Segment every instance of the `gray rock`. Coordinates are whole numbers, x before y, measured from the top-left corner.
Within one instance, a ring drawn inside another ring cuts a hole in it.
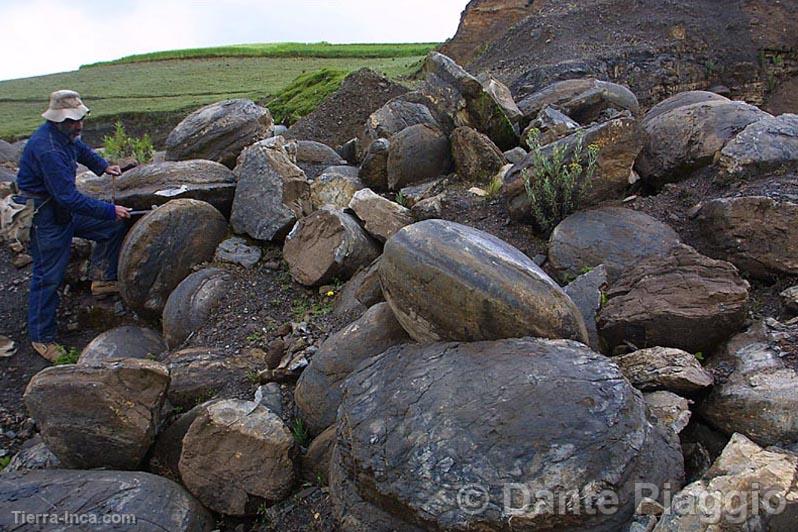
[[[735,434],[720,456],[701,479],[688,485],[673,497],[671,504],[663,514],[655,529],[660,532],[730,530],[771,530],[785,531],[793,529],[798,512],[796,481],[798,477],[798,457],[775,448],[764,450],[742,435]],[[776,513],[774,508],[780,508],[780,512]]]
[[[9,473],[0,476],[0,530],[46,530],[50,531],[83,530],[165,530],[179,532],[209,532],[214,529],[215,520],[207,510],[178,484],[165,478],[142,472],[45,470]],[[64,522],[43,524],[41,517],[38,526],[24,525],[14,519],[16,511],[24,515],[55,515],[62,518],[66,515],[77,515],[91,523],[109,523],[101,525],[72,525]]]
[[[255,144],[244,150],[234,171],[239,180],[233,204],[230,222],[235,233],[245,233],[256,239],[269,241],[282,240],[298,218],[311,213],[310,196],[310,184],[304,172],[294,162],[281,136]]]
[[[725,101],[715,99],[678,107],[642,122],[642,128],[645,133],[645,143],[634,167],[647,185],[659,187],[666,183],[675,181],[691,172],[712,163],[717,153],[721,151],[728,142],[749,125],[771,115],[751,105],[737,101]]]
[[[288,131],[288,127],[282,124],[276,124],[273,128],[272,132],[272,136],[276,137],[279,136],[284,136],[284,134]]]
[[[387,167],[387,184],[389,189],[396,190],[408,185],[417,183],[429,178],[433,178],[446,174],[451,166],[451,157],[449,141],[445,134],[435,127],[427,124],[419,124],[406,128],[392,137],[388,151]]]
[[[747,315],[748,283],[741,278],[736,268],[729,263],[708,258],[686,245],[679,245],[666,256],[655,256],[644,259],[636,266],[627,271],[607,291],[607,303],[600,312],[598,320],[599,333],[610,348],[627,341],[638,347],[657,346],[678,348],[694,353],[699,351],[707,352],[741,329]]]
[[[335,426],[330,426],[312,441],[306,454],[302,456],[301,466],[303,479],[307,482],[317,485],[328,485],[329,481],[328,475],[331,457],[336,437],[336,431]]]
[[[798,114],[784,114],[777,117],[769,117],[750,124],[722,149],[718,163],[725,175],[738,179],[776,171],[782,172],[798,170]]]
[[[166,160],[204,159],[219,162],[230,168],[234,166],[237,157],[245,147],[270,135],[274,124],[272,117],[268,110],[247,99],[235,99],[215,103],[204,107],[192,113],[176,126],[169,135],[166,141]]]
[[[441,220],[427,220],[403,228],[386,243],[379,267],[380,280],[384,295],[402,326],[416,341],[423,342],[452,339],[470,341],[528,336],[575,339],[587,343],[587,332],[581,315],[572,301],[548,275],[530,259],[514,247],[484,232],[462,225]]]
[[[794,314],[798,313],[798,285],[797,285],[784,290],[780,294],[781,302],[784,308],[789,312]]]
[[[359,168],[348,166],[334,166],[326,169],[310,184],[312,208],[317,209],[325,205],[330,205],[342,209],[346,209],[354,193],[366,187],[358,177]]]
[[[115,178],[116,203],[138,210],[145,210],[177,198],[202,200],[211,204],[227,217],[230,213],[237,182],[236,174],[220,163],[204,160],[187,160],[145,164],[124,172],[121,176]],[[107,175],[98,177],[91,173],[82,174],[77,184],[81,191],[94,197],[108,201],[112,201],[112,178]]]
[[[190,273],[195,265],[212,259],[215,250],[227,232],[227,223],[221,213],[208,203],[189,199],[178,199],[169,202],[139,220],[129,232],[121,248],[119,262],[119,282],[120,294],[128,307],[148,318],[160,317],[169,294]]]
[[[39,434],[25,442],[20,450],[11,460],[7,466],[0,471],[7,473],[15,471],[26,470],[53,469],[59,468],[61,464],[57,457],[49,450]]]
[[[798,215],[798,202],[771,198],[763,196],[744,196],[740,197],[713,199],[704,204],[693,221],[699,235],[698,247],[705,254],[731,262],[741,270],[757,278],[769,279],[782,274],[798,275],[798,226],[795,222]]]
[[[471,128],[462,126],[455,129],[450,136],[451,151],[458,176],[465,181],[485,184],[489,182],[492,177],[496,175],[506,162],[502,153],[488,137]]]
[[[504,194],[508,201],[509,214],[515,219],[522,220],[529,217],[530,205],[526,191],[523,176],[524,171],[534,167],[534,161],[539,155],[549,160],[556,151],[563,151],[563,160],[567,163],[571,162],[578,147],[581,143],[581,163],[585,164],[589,146],[596,145],[599,149],[595,172],[582,199],[584,205],[596,204],[606,200],[617,200],[622,198],[628,185],[633,166],[642,146],[642,136],[637,120],[630,117],[621,117],[585,129],[542,147],[539,153],[530,152],[523,161],[512,168],[506,176]]]
[[[573,279],[585,270],[602,264],[606,267],[608,278],[611,282],[617,280],[620,275],[647,257],[667,255],[679,242],[679,237],[675,231],[665,224],[641,212],[618,207],[603,208],[578,212],[568,217],[555,227],[549,239],[548,266],[562,279]]]
[[[104,467],[118,469],[136,469],[153,443],[159,420],[160,409],[165,399],[170,380],[168,370],[163,364],[148,360],[124,359],[93,366],[70,365],[52,366],[36,374],[27,386],[24,396],[25,407],[35,420],[48,447],[59,459],[65,468],[85,468]]]
[[[644,394],[644,398],[649,410],[657,419],[660,424],[675,434],[681,433],[688,424],[691,417],[689,406],[691,402],[669,391],[655,391],[655,392]]]
[[[589,90],[595,86],[597,80],[593,78],[583,78],[581,79],[568,79],[550,84],[541,89],[526,95],[518,101],[518,106],[527,120],[534,120],[544,108],[548,106],[557,108],[576,98],[581,94]]]
[[[158,359],[167,349],[167,345],[159,333],[151,329],[133,326],[122,326],[105,331],[93,339],[82,351],[77,364],[91,366],[107,360],[127,358],[148,359]]]
[[[342,281],[352,276],[359,268],[367,265],[379,255],[379,249],[376,243],[369,237],[352,216],[332,207],[324,207],[298,222],[286,237],[283,249],[284,260],[288,263],[293,279],[306,286],[314,286],[324,284],[336,278]]]
[[[384,300],[380,284],[378,271],[379,257],[367,267],[360,270],[348,281],[344,285],[340,291],[334,303],[333,314],[340,316],[353,312],[359,318],[368,308]]]
[[[320,142],[305,140],[298,140],[296,143],[296,163],[298,167],[302,169],[309,179],[315,179],[327,168],[333,166],[342,166],[347,164],[345,160],[334,150],[330,147]]]
[[[254,401],[282,418],[283,413],[282,396],[280,385],[276,383],[272,382],[264,385],[258,386],[255,393]]]
[[[504,157],[509,163],[513,164],[517,164],[523,160],[527,153],[525,149],[521,147],[515,147],[514,149],[508,150],[503,153]]]
[[[658,347],[644,349],[638,350],[628,354],[613,358],[632,385],[643,391],[665,390],[685,394],[697,392],[713,384],[713,376],[704,369],[694,355],[678,349]]]
[[[232,276],[227,271],[217,268],[205,268],[189,275],[178,284],[169,296],[163,310],[162,319],[164,339],[169,347],[173,349],[181,344],[202,326],[206,321],[212,309],[229,290],[232,284]]]
[[[699,91],[691,91],[681,92],[669,97],[653,106],[646,113],[641,124],[644,128],[654,119],[677,108],[684,107],[694,104],[703,103],[714,101],[723,102],[731,101],[726,97],[710,91]]]
[[[388,190],[388,176],[387,172],[388,156],[390,146],[390,142],[385,139],[377,139],[369,145],[364,157],[358,175],[362,182],[367,186],[377,190]]]
[[[714,426],[727,434],[738,432],[744,434],[761,445],[776,445],[798,441],[798,375],[793,367],[786,365],[784,358],[798,339],[798,326],[783,325],[773,320],[757,323],[746,332],[736,336],[708,361],[708,367],[716,376],[716,384],[707,398],[700,405],[699,413]]]
[[[600,121],[606,111],[619,111],[628,110],[635,116],[640,113],[640,107],[636,96],[627,87],[615,83],[600,81],[595,81],[591,87],[560,105],[563,112],[580,124],[589,124],[596,121]]]
[[[500,81],[489,75],[485,74],[481,74],[478,78],[483,88],[490,96],[502,109],[507,118],[516,130],[523,117],[523,114],[516,104],[509,88]]]
[[[181,478],[188,490],[210,509],[226,515],[248,515],[255,514],[262,501],[277,502],[288,495],[295,479],[294,459],[297,453],[296,443],[289,430],[278,416],[254,402],[238,400],[221,400],[204,405],[183,439],[183,447],[179,463]]]
[[[395,317],[388,304],[383,302],[373,306],[360,318],[326,340],[315,354],[297,382],[294,394],[295,402],[302,418],[311,434],[316,435],[335,423],[337,411],[342,399],[341,385],[347,376],[364,360],[381,353],[390,347],[411,341]]]
[[[441,193],[446,189],[448,182],[448,178],[436,178],[419,184],[401,188],[400,193],[405,201],[404,206],[411,208],[418,202],[434,197]]]
[[[18,164],[18,154],[16,148],[10,143],[4,140],[0,139],[0,163],[9,163]]]
[[[528,491],[530,499],[542,489],[556,500],[565,494],[579,492],[580,509],[525,504],[521,493],[511,493],[513,528],[532,529],[616,530],[633,515],[635,482],[648,482],[660,487],[667,481],[679,486],[682,479],[682,458],[677,440],[648,422],[645,403],[610,361],[576,342],[525,338],[489,342],[406,345],[393,348],[361,364],[345,383],[344,401],[339,409],[337,440],[330,467],[331,495],[337,517],[345,529],[368,530],[471,529],[499,530],[509,528],[504,493],[508,484]],[[594,511],[600,489],[611,489],[619,498],[614,513]],[[467,496],[469,487],[478,500]]]
[[[536,144],[542,146],[546,145],[568,136],[580,129],[580,124],[554,108],[547,106],[540,111],[538,115],[521,134],[521,143],[529,148],[533,148]]]
[[[379,241],[384,242],[403,227],[410,224],[414,221],[409,209],[382,197],[367,188],[354,193],[348,206],[363,223],[365,230]]]
[[[576,305],[582,316],[586,326],[589,340],[588,345],[595,351],[600,352],[600,341],[596,325],[596,317],[602,303],[602,292],[607,289],[608,279],[607,271],[605,265],[600,265],[581,275],[564,287],[564,291]]]
[[[250,268],[256,264],[260,259],[262,254],[260,247],[248,244],[244,238],[238,237],[231,237],[220,243],[216,250],[214,257],[216,261],[226,262],[239,265],[245,268]]]
[[[365,148],[369,146],[378,139],[389,139],[397,133],[413,125],[422,124],[428,124],[440,129],[440,125],[433,116],[428,107],[420,103],[409,102],[399,98],[391,100],[369,116],[358,139],[359,145]]]

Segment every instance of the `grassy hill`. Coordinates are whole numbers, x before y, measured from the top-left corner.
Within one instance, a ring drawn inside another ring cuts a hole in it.
[[[326,69],[348,73],[362,67],[369,67],[394,79],[412,74],[434,44],[382,44],[348,45],[279,43],[267,45],[243,45],[227,47],[169,51],[127,57],[111,62],[83,66],[77,71],[0,82],[0,138],[11,140],[29,135],[41,121],[40,113],[46,108],[50,92],[62,88],[76,89],[93,112],[86,128],[92,128],[91,122],[109,124],[118,117],[128,118],[145,114],[154,117],[184,114],[200,106],[227,98],[248,98],[265,103],[277,96],[300,75]]]

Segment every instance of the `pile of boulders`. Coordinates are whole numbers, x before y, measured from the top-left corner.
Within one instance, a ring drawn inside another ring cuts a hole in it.
[[[152,501],[153,521],[168,529],[203,529],[210,526],[207,510],[230,516],[250,515],[289,496],[301,478],[328,483],[336,515],[345,530],[485,529],[685,530],[704,520],[669,503],[764,484],[785,501],[784,515],[751,506],[746,522],[775,525],[796,510],[796,457],[784,448],[798,443],[796,321],[749,323],[750,278],[798,273],[795,197],[749,195],[745,186],[798,170],[798,120],[792,115],[772,116],[752,106],[710,93],[682,93],[643,113],[634,94],[623,86],[594,79],[563,80],[518,101],[495,79],[474,77],[445,56],[432,52],[425,63],[426,81],[375,110],[342,154],[319,142],[276,137],[268,110],[243,100],[220,102],[191,114],[169,137],[166,162],[135,168],[118,179],[120,197],[141,206],[157,206],[131,228],[120,253],[120,287],[125,305],[163,330],[129,327],[107,331],[87,346],[77,364],[48,368],[32,378],[24,399],[53,457],[15,461],[80,469],[107,468],[115,471],[49,471],[0,477],[0,510],[18,498],[38,508],[22,488],[52,493],[65,510],[79,504],[99,504],[103,511],[134,510]],[[308,288],[343,282],[335,313],[359,316],[314,349],[245,350],[236,354],[186,344],[230,287],[235,271],[222,266],[226,261],[248,268],[259,262],[262,243],[280,244],[292,279]],[[488,232],[438,218],[440,205],[452,183],[484,186],[498,178],[509,216],[524,221],[530,209],[523,176],[543,157],[573,157],[581,144],[597,146],[597,164],[584,209],[565,218],[550,233],[546,258],[535,260]],[[749,180],[727,196],[696,205],[690,240],[658,219],[620,204],[632,186],[649,190],[702,173],[721,182]],[[304,453],[287,423],[277,389],[260,388],[254,401],[223,393],[225,384],[253,377],[263,380],[298,379],[293,393],[297,419],[314,439]],[[699,440],[682,447],[698,418],[726,447],[718,458]],[[135,485],[135,502],[102,505],[94,499],[111,495]],[[84,486],[81,498],[57,491],[57,484]],[[186,487],[138,471],[144,468],[169,476]],[[642,484],[652,496],[640,501]],[[733,517],[724,507],[719,520]]]

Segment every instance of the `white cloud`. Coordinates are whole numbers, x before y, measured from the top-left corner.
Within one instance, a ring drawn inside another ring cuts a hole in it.
[[[127,55],[162,50],[241,43],[290,41],[307,42],[418,42],[441,41],[453,35],[466,0],[353,0],[331,1],[297,0],[235,0],[215,1],[161,0],[126,0],[115,2],[92,0],[77,0],[67,3],[51,0],[0,0],[0,48],[6,51],[0,66],[0,80],[76,69],[81,64],[112,59]]]

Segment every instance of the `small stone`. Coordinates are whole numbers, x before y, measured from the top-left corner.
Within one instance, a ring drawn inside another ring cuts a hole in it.
[[[665,508],[659,503],[651,498],[643,497],[635,510],[635,514],[640,515],[651,515],[658,516],[662,514]]]
[[[280,385],[274,382],[269,383],[258,387],[255,393],[254,401],[268,409],[279,416],[283,415],[282,395]]]
[[[260,259],[262,253],[260,248],[256,246],[248,245],[246,239],[239,237],[234,237],[225,240],[219,244],[215,253],[215,260],[241,265],[246,268],[250,268],[256,264]]]
[[[291,323],[285,323],[278,327],[276,331],[276,335],[281,337],[286,336],[292,333],[293,332],[293,328]]]
[[[20,269],[32,263],[32,257],[27,254],[19,254],[12,259],[12,263],[16,268]]]
[[[798,284],[785,290],[780,293],[781,300],[782,304],[787,311],[791,313],[798,313]]]
[[[275,339],[269,343],[268,350],[266,356],[266,364],[269,369],[275,369],[280,363],[286,350],[286,345],[284,341],[280,339]]]

